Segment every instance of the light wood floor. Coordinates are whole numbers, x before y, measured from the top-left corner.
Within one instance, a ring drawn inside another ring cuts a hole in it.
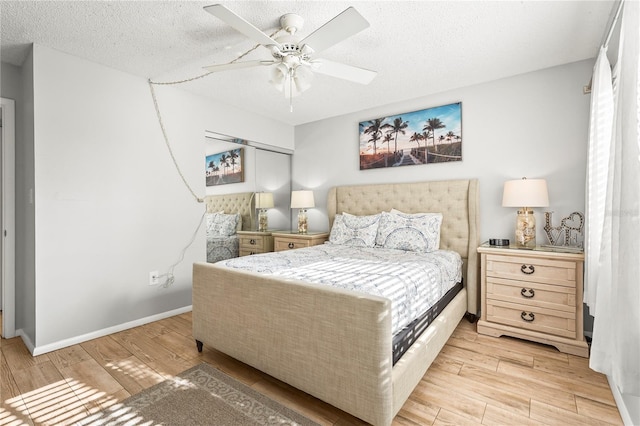
[[[35,357],[31,356],[19,338],[1,340],[0,425],[45,424],[55,425],[69,424],[202,362],[207,362],[265,394],[325,425],[362,424],[358,420],[336,409],[205,346],[203,353],[199,354],[191,335],[191,314],[187,313]],[[474,425],[531,425],[535,424],[576,425],[622,424],[605,377],[590,370],[586,359],[561,353],[550,347],[509,338],[494,338],[476,334],[474,325],[463,319],[454,334],[395,419],[393,425]]]

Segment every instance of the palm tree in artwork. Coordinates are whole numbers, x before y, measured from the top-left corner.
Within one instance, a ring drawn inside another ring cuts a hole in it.
[[[405,134],[405,129],[408,127],[409,121],[403,121],[401,117],[397,117],[399,118],[395,118],[393,124],[385,124],[382,128],[390,128],[389,133],[395,134],[395,145],[394,152],[397,152],[397,143],[398,133]]]
[[[232,172],[235,172],[236,159],[239,157],[238,150],[230,150],[228,153],[228,158],[231,164],[232,170]]]
[[[449,131],[446,135],[447,140],[448,140],[450,144],[452,140],[454,137],[455,139],[455,134],[451,131]]]
[[[377,152],[376,142],[380,139],[382,122],[387,117],[382,117],[384,118],[380,118],[368,121],[369,125],[364,131],[365,134],[370,134],[371,136],[369,142],[373,142],[374,156]]]
[[[429,131],[431,134],[432,139],[435,152],[437,152],[437,146],[435,143],[435,134],[437,129],[445,128],[447,126],[438,118],[431,118],[426,121],[425,127],[424,125],[423,130]]]
[[[389,153],[389,143],[393,137],[391,133],[386,133],[384,137],[382,143],[387,143],[387,153]]]
[[[416,142],[418,146],[419,149],[420,145],[419,141],[422,139],[422,135],[421,135],[416,132],[414,132],[413,135],[410,136],[409,141],[412,142]]]
[[[228,158],[226,154],[222,154],[219,161],[220,165],[223,169],[223,173],[226,174],[225,171],[226,168],[228,168]]]

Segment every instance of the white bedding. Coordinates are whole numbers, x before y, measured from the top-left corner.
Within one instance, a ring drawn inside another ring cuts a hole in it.
[[[392,334],[395,334],[432,306],[451,288],[462,279],[462,261],[458,252],[439,250],[428,253],[379,248],[357,247],[327,243],[319,246],[280,252],[260,254],[221,261],[219,264],[231,268],[302,280],[307,282],[338,287],[343,289],[367,293],[390,299],[392,307]]]

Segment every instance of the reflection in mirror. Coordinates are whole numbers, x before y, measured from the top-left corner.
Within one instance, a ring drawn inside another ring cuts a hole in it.
[[[206,190],[206,195],[232,194],[246,192],[265,192],[272,193],[274,207],[267,210],[268,222],[268,230],[289,230],[291,225],[291,212],[289,207],[291,190],[291,150],[237,138],[219,133],[206,131],[205,158],[221,153],[228,159],[226,167],[220,164],[221,155],[213,164],[205,161],[208,175],[216,174],[215,185],[211,178]],[[226,183],[224,179],[220,179],[220,174],[233,172],[237,173],[239,166],[243,169],[242,182],[232,183]],[[242,147],[242,164],[231,164],[231,161],[240,161],[231,156],[231,152]],[[258,230],[258,215],[256,210],[249,230]]]

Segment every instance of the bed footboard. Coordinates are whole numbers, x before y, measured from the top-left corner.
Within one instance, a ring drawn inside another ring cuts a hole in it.
[[[292,280],[284,280],[226,268],[214,264],[196,263],[193,268],[193,337],[198,340],[351,414],[375,425],[389,425],[393,417],[390,300]]]

